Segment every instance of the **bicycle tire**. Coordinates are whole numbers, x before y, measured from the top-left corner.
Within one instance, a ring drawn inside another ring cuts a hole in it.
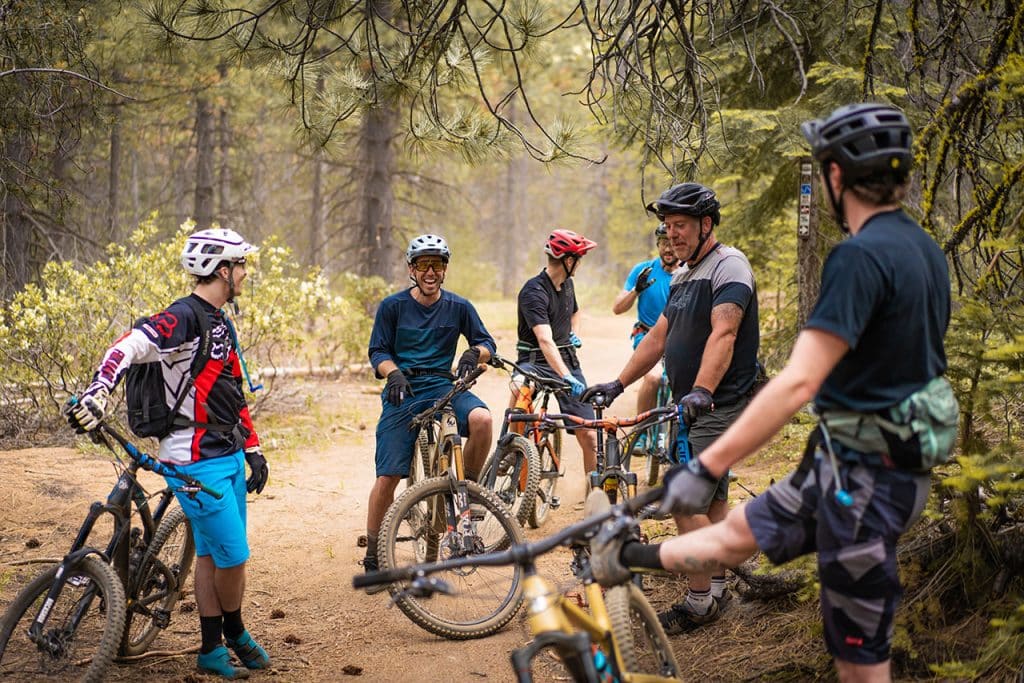
[[[642,673],[674,678],[679,676],[679,667],[670,643],[661,625],[656,612],[646,599],[641,589],[632,582],[606,589],[604,597],[613,635],[614,645],[618,651],[626,672],[633,674]]]
[[[123,586],[115,570],[96,556],[86,555],[69,569],[60,595],[49,611],[44,633],[54,636],[66,626],[66,622],[81,600],[91,593],[90,601],[84,616],[70,635],[62,634],[59,652],[45,655],[28,637],[28,630],[54,582],[59,565],[55,565],[38,575],[17,595],[0,620],[0,679],[29,681],[48,680],[60,681],[75,680],[91,683],[102,681],[105,673],[117,652],[124,631],[126,607]],[[83,579],[83,585],[76,585],[75,579]],[[98,588],[98,595],[91,591]]]
[[[510,511],[520,525],[527,525],[537,501],[537,491],[540,483],[541,471],[541,460],[536,448],[529,440],[519,435],[514,435],[504,447],[496,450],[489,456],[484,466],[482,477],[488,488],[493,490]]]
[[[558,483],[564,473],[564,463],[562,459],[562,431],[547,432],[536,448],[538,452],[540,464],[540,479],[537,491],[537,498],[532,508],[527,522],[532,529],[540,528],[544,523],[553,507]]]
[[[134,587],[129,597],[124,634],[119,653],[123,657],[142,655],[147,650],[162,629],[155,621],[140,610],[158,608],[170,613],[181,597],[195,557],[195,546],[190,523],[181,507],[174,507],[165,514],[157,529],[132,582]]]
[[[455,587],[456,595],[436,595],[426,600],[402,593],[405,583],[392,584],[389,588],[395,602],[411,621],[430,633],[452,640],[461,640],[485,637],[501,629],[515,616],[522,604],[521,568],[511,565],[504,567],[471,567],[433,574]],[[378,562],[381,570],[428,561],[447,559],[453,555],[446,541],[453,538],[442,509],[451,497],[452,483],[447,476],[425,480],[406,490],[389,508],[382,523],[379,537]],[[480,553],[506,548],[510,542],[521,543],[525,541],[524,532],[495,493],[472,482],[466,482],[469,504],[482,505],[486,511],[484,519],[479,521]]]

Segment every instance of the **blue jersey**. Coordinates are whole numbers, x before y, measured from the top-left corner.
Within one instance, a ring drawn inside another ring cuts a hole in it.
[[[639,322],[649,328],[653,328],[664,309],[668,298],[672,276],[672,272],[665,272],[660,257],[636,264],[627,276],[623,289],[627,291],[632,290],[635,286],[640,272],[645,268],[652,267],[648,280],[653,280],[652,284],[646,289],[638,294],[637,301],[637,313]]]
[[[453,363],[459,336],[465,336],[470,346],[483,346],[493,353],[496,347],[493,339],[485,328],[474,307],[468,300],[442,289],[440,299],[427,307],[414,299],[409,289],[384,298],[377,310],[368,348],[370,362],[376,372],[381,362],[391,360],[405,373],[410,370],[450,373]]]

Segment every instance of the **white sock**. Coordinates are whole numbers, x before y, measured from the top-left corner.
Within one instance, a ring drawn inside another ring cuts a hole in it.
[[[685,605],[691,608],[697,614],[703,615],[708,613],[713,603],[713,598],[710,590],[698,591],[690,589],[685,600]]]
[[[726,577],[724,576],[711,577],[711,595],[715,598],[721,598],[726,590]]]

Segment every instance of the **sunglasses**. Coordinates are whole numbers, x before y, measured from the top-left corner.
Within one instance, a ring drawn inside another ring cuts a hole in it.
[[[412,266],[416,272],[424,273],[431,269],[436,273],[442,273],[446,271],[447,267],[447,263],[442,260],[418,260],[412,264]]]

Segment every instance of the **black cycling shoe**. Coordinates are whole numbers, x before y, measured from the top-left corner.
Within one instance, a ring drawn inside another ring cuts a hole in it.
[[[369,573],[379,571],[379,568],[377,558],[368,555],[359,563],[364,567],[365,573]],[[374,585],[368,586],[365,589],[366,594],[371,595],[377,594],[387,589],[387,584],[378,584]]]

